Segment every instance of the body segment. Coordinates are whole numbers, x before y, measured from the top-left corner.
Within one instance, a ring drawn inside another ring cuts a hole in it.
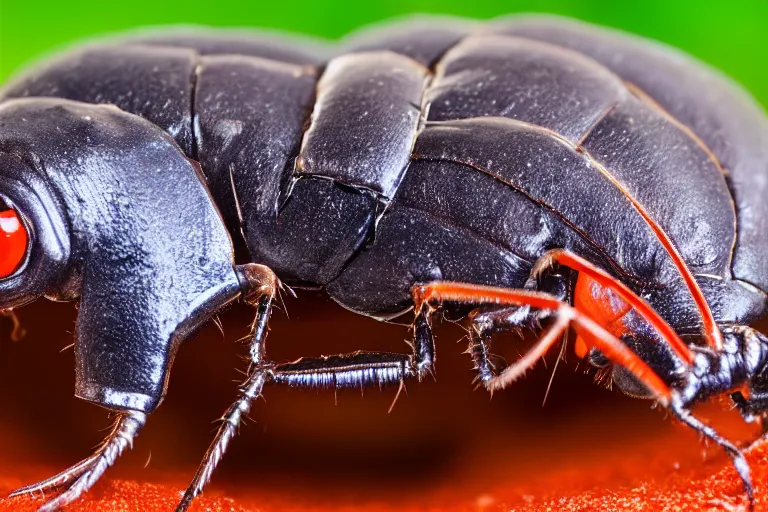
[[[535,203],[540,207],[510,222],[505,246],[514,249],[530,247],[528,262],[553,247],[591,248],[589,254],[643,291],[674,326],[696,327],[696,313],[683,288],[673,283],[680,277],[654,235],[623,195],[629,193],[645,206],[674,242],[713,303],[725,293],[740,298],[731,312],[722,307],[715,317],[724,322],[750,322],[763,310],[765,297],[759,289],[763,256],[742,248],[763,228],[762,221],[739,221],[736,211],[758,209],[737,204],[729,185],[750,194],[763,180],[766,159],[759,153],[766,144],[742,144],[741,118],[755,127],[750,138],[765,137],[765,119],[720,76],[686,58],[626,36],[600,32],[570,21],[542,17],[514,19],[480,27],[455,25],[442,39],[428,23],[406,25],[403,33],[376,40],[359,35],[350,41],[365,51],[332,57],[323,69],[316,65],[325,49],[292,48],[289,56],[276,55],[271,45],[255,42],[246,53],[232,36],[201,35],[198,42],[190,36],[135,36],[119,44],[88,48],[78,58],[66,58],[5,88],[5,96],[57,96],[89,102],[108,102],[147,118],[171,134],[190,157],[200,160],[215,198],[236,237],[242,228],[253,260],[272,266],[287,283],[326,286],[346,307],[382,317],[407,308],[409,286],[430,276],[493,285],[492,279],[444,269],[439,262],[416,261],[409,245],[385,258],[376,251],[392,251],[398,240],[370,244],[399,212],[398,186],[417,160],[446,161],[501,179],[508,187],[495,187],[492,203]],[[408,272],[396,271],[404,285],[374,308],[356,302],[355,294],[369,297],[378,287],[360,288],[358,274],[345,275],[343,268],[361,266],[369,256],[384,268],[428,266],[404,279]],[[689,68],[728,101],[727,115],[720,102],[708,101],[709,109],[684,86],[673,85],[669,74],[686,75]],[[456,120],[504,117],[521,123],[495,122],[495,144],[479,135],[472,123],[451,125]],[[499,176],[504,154],[499,148],[507,136],[531,139],[509,145],[508,165],[521,166],[514,178]],[[488,217],[486,200],[463,214],[461,222],[475,226]],[[527,276],[523,261],[515,276],[494,283],[519,287]],[[432,216],[427,231],[445,231],[441,213],[420,207]],[[396,55],[405,48],[423,48],[428,40],[431,54]],[[544,160],[522,162],[521,147],[543,155]],[[485,241],[500,243],[505,231],[486,230]],[[605,42],[614,42],[632,58],[618,59]],[[433,251],[460,261],[466,249]],[[509,256],[499,250],[492,267],[504,267]],[[572,155],[559,164],[552,155],[556,152]],[[732,268],[752,268],[759,272],[734,274]],[[603,208],[583,208],[597,197]],[[416,136],[426,125],[425,141],[417,144]],[[431,148],[413,156],[413,146]],[[625,63],[644,62],[641,71]],[[608,172],[625,190],[605,178]],[[540,226],[526,231],[515,226]],[[737,228],[749,233],[737,237]]]

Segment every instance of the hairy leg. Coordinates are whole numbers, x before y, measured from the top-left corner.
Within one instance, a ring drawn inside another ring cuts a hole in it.
[[[502,389],[517,379],[551,348],[570,324],[577,332],[588,335],[594,345],[611,363],[620,365],[629,370],[650,392],[661,405],[670,409],[678,419],[702,435],[716,443],[731,457],[733,464],[741,478],[750,504],[750,510],[754,509],[754,496],[749,467],[744,457],[735,445],[693,416],[678,391],[670,388],[653,369],[627,346],[607,331],[594,319],[559,299],[544,293],[527,290],[517,290],[450,282],[437,282],[414,287],[413,293],[415,304],[419,307],[426,303],[433,309],[445,302],[460,303],[466,305],[525,306],[552,312],[555,321],[543,334],[534,347],[519,360],[506,368],[500,373],[485,380],[485,385],[491,390]]]
[[[251,343],[251,367],[237,399],[222,417],[222,423],[216,435],[176,510],[182,512],[187,510],[196,496],[203,492],[236,433],[243,418],[250,410],[253,401],[260,396],[266,383],[282,384],[299,388],[329,388],[333,389],[402,384],[407,379],[414,378],[421,380],[432,373],[435,360],[435,348],[427,309],[417,312],[413,327],[412,354],[374,352],[359,352],[320,357],[302,358],[294,362],[275,365],[267,360],[263,337],[255,330]],[[256,324],[266,323],[269,299],[262,297]]]
[[[62,493],[39,507],[38,512],[53,512],[73,502],[94,485],[98,480],[123,452],[126,447],[132,446],[134,439],[146,421],[146,414],[136,411],[118,413],[114,427],[101,445],[92,456],[58,474],[42,482],[21,488],[11,493],[10,497],[22,495],[48,492],[64,489]]]

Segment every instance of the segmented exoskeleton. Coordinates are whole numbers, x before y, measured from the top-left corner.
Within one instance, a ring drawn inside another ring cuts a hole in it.
[[[730,454],[753,504],[749,468],[740,449],[690,414],[691,404],[728,392],[747,420],[763,418],[768,407],[768,339],[747,326],[766,310],[768,210],[768,119],[750,97],[720,74],[670,48],[627,35],[560,18],[523,16],[481,24],[462,20],[424,19],[361,32],[335,45],[274,35],[194,29],[134,34],[87,45],[42,63],[0,89],[0,200],[6,256],[0,263],[0,306],[7,311],[38,298],[80,299],[76,339],[77,396],[120,412],[113,432],[92,457],[48,480],[16,492],[64,490],[40,509],[53,510],[74,500],[110,466],[162,400],[173,356],[181,342],[223,306],[239,297],[256,305],[249,375],[178,509],[184,511],[205,486],[246,412],[267,383],[333,388],[420,380],[431,372],[435,357],[430,325],[435,309],[469,317],[471,353],[479,381],[490,390],[504,388],[550,348],[570,325],[577,330],[576,352],[597,367],[613,365],[612,380],[629,395],[654,399]],[[267,321],[280,281],[292,286],[324,288],[343,307],[384,320],[414,310],[412,354],[361,352],[275,364],[263,347]],[[527,355],[508,367],[490,364],[490,335],[547,320],[539,341]],[[244,242],[253,263],[234,265],[231,237]]]

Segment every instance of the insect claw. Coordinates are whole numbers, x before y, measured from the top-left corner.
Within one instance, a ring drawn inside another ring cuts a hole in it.
[[[53,499],[40,506],[37,512],[54,512],[78,499],[83,493],[93,486],[102,475],[116,460],[126,447],[132,447],[134,438],[146,421],[146,415],[138,411],[130,411],[119,414],[112,431],[94,454],[60,473],[41,482],[20,488],[10,493],[8,497],[13,497],[41,492],[44,496],[46,491],[56,491],[63,488],[63,492]]]

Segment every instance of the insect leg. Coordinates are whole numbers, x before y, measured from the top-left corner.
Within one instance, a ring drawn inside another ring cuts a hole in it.
[[[294,362],[276,365],[266,362],[263,342],[257,339],[264,333],[255,328],[251,352],[253,365],[246,381],[241,388],[240,397],[228,410],[223,417],[223,421],[194,478],[177,507],[176,512],[183,512],[187,510],[195,497],[201,493],[207,484],[235,434],[243,416],[249,412],[253,400],[261,395],[264,385],[268,382],[280,383],[295,387],[312,388],[339,388],[402,383],[405,378],[417,377],[421,379],[432,372],[435,356],[432,334],[427,311],[418,313],[414,325],[413,351],[412,355],[377,352],[359,352],[312,358],[302,358]],[[268,316],[268,310],[261,307],[267,301],[263,296],[259,311],[264,311],[262,317]],[[258,317],[254,325],[266,325],[266,317],[261,322]]]
[[[380,352],[359,352],[312,358],[302,358],[294,362],[277,365],[272,372],[272,378],[274,382],[286,384],[293,387],[310,388],[341,388],[360,387],[401,383],[406,378],[416,377],[419,381],[432,374],[435,360],[435,351],[428,310],[424,309],[418,312],[413,328],[414,334],[411,355]]]
[[[474,370],[477,375],[475,382],[482,383],[483,385],[497,375],[497,371],[496,366],[489,360],[489,352],[491,341],[489,323],[482,321],[485,319],[479,319],[475,316],[471,317],[470,335],[469,352],[474,364]]]
[[[476,382],[486,386],[507,364],[501,359],[492,363],[489,357],[493,334],[508,332],[518,332],[525,328],[538,330],[541,326],[541,322],[552,315],[552,311],[544,309],[533,309],[528,305],[517,306],[501,305],[486,306],[471,311],[469,315],[469,335],[470,341],[468,351],[472,358],[477,375]],[[523,289],[531,291],[543,291],[561,301],[570,303],[573,295],[573,280],[571,274],[566,275],[554,272],[548,272],[542,276],[540,272],[532,272]]]
[[[555,331],[550,330],[529,353],[544,353],[559,337],[554,335],[548,336],[560,328],[558,318],[563,317],[579,331],[589,335],[595,346],[612,362],[626,368],[635,375],[638,380],[644,384],[658,401],[666,406],[669,402],[671,391],[667,384],[637,354],[584,313],[555,297],[545,293],[527,290],[511,289],[452,282],[436,282],[415,286],[412,292],[417,309],[423,308],[425,303],[434,308],[445,302],[482,305],[487,304],[517,306],[527,305],[533,308],[552,311],[556,319]],[[519,362],[505,369],[497,378],[492,385],[494,389],[502,388],[515,379],[538,359],[524,357]]]
[[[679,357],[689,366],[693,363],[694,357],[693,353],[669,324],[654,310],[650,304],[631,290],[620,281],[575,253],[562,249],[554,249],[544,254],[536,263],[532,271],[532,275],[539,275],[558,263],[574,270],[588,275],[602,286],[611,290],[621,297],[626,303],[630,305],[657,331]]]
[[[470,340],[468,352],[472,358],[477,376],[476,381],[484,385],[492,380],[506,365],[503,361],[492,363],[490,359],[490,350],[493,334],[514,331],[520,328],[537,326],[540,321],[551,315],[549,310],[531,310],[529,306],[511,307],[506,306],[500,309],[485,310],[479,308],[469,314],[469,336]]]
[[[644,384],[660,404],[671,409],[678,419],[722,447],[728,454],[741,478],[750,503],[750,510],[754,510],[754,496],[748,463],[737,447],[691,414],[677,391],[672,391],[653,369],[628,347],[587,315],[555,297],[537,291],[509,289],[450,282],[436,282],[414,287],[412,294],[417,308],[426,303],[435,307],[444,302],[456,302],[466,304],[525,305],[554,312],[555,322],[532,349],[518,361],[490,380],[488,385],[493,389],[501,389],[518,378],[538,360],[557,340],[569,323],[573,325],[577,331],[588,335],[598,350],[611,362],[627,368],[638,380]]]
[[[491,386],[497,379],[499,372],[504,370],[507,366],[506,362],[502,360],[495,363],[490,362],[490,349],[493,335],[505,332],[513,332],[525,327],[538,327],[540,321],[552,316],[552,312],[548,310],[532,310],[529,306],[507,307],[500,309],[494,309],[487,311],[476,309],[469,316],[469,352],[474,364],[474,369],[477,374],[476,382],[483,385],[490,391],[494,390]]]
[[[201,493],[210,480],[215,469],[223,457],[243,418],[250,410],[253,400],[260,396],[264,385],[268,377],[269,365],[265,363],[266,348],[265,343],[272,306],[279,286],[279,281],[273,272],[266,265],[248,264],[238,267],[243,285],[244,299],[256,307],[256,316],[251,327],[249,352],[251,365],[246,381],[240,386],[238,398],[221,417],[221,424],[198,469],[176,510],[181,511],[187,510],[194,498]]]
[[[85,492],[93,486],[96,482],[121,454],[125,448],[132,445],[134,439],[146,421],[146,414],[136,411],[118,413],[114,427],[102,444],[92,456],[53,477],[42,482],[21,488],[11,493],[9,497],[27,494],[43,493],[64,488],[63,492],[40,507],[37,512],[53,512],[75,501]]]
[[[749,465],[741,451],[732,443],[721,436],[718,432],[695,417],[691,413],[685,406],[677,393],[673,393],[670,402],[669,407],[678,419],[699,433],[717,444],[731,457],[733,464],[741,479],[748,498],[750,511],[754,511],[754,493],[751,478],[751,473]]]

